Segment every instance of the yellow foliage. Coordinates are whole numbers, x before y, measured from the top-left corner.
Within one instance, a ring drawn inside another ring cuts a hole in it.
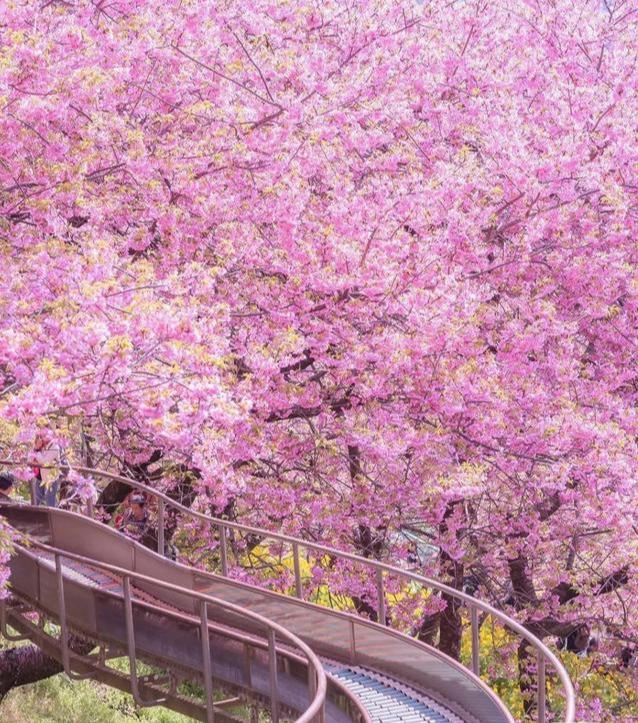
[[[57,365],[51,359],[45,358],[41,361],[39,368],[49,380],[59,379],[64,377],[68,374],[65,369]]]
[[[119,336],[114,336],[107,340],[104,346],[104,352],[115,354],[121,352],[123,353],[132,350],[133,346],[129,338],[124,336],[118,335]]]

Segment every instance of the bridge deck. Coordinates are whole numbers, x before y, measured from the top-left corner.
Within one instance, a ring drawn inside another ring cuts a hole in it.
[[[131,609],[134,616],[134,655],[161,668],[201,681],[203,663],[197,597],[203,595],[235,605],[227,608],[207,604],[209,645],[212,652],[210,672],[216,683],[236,689],[246,698],[268,703],[272,690],[272,662],[260,617],[279,625],[293,635],[292,641],[277,639],[276,665],[278,697],[282,716],[302,717],[314,693],[308,681],[308,670],[293,640],[304,641],[320,659],[330,678],[323,720],[335,723],[378,721],[382,723],[464,723],[512,721],[511,717],[489,689],[469,672],[431,647],[371,621],[188,567],[162,557],[101,524],[79,515],[61,510],[4,505],[0,512],[35,545],[42,542],[67,555],[83,555],[84,560],[60,557],[68,622],[75,632],[126,650],[124,572],[142,577],[131,577]],[[12,587],[22,600],[56,618],[59,613],[54,552],[20,547],[12,562]],[[189,714],[206,720],[201,711],[190,709]],[[165,704],[179,709],[168,695]],[[107,569],[109,565],[119,569],[120,573]]]

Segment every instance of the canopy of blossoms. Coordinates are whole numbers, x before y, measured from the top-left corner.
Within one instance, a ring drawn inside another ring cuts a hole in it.
[[[621,648],[638,644],[637,554],[638,229],[638,7],[633,1],[529,0],[459,2],[204,0],[35,2],[6,0],[0,20],[0,434],[4,457],[27,455],[40,434],[73,452],[81,435],[91,440],[95,463],[120,469],[157,456],[197,472],[197,491],[220,510],[231,506],[241,519],[396,561],[410,553],[395,533],[412,525],[439,551],[425,570],[460,586],[470,574],[484,597],[534,625],[541,636],[566,636],[578,622],[599,635],[602,663],[617,667]],[[599,702],[584,699],[582,717],[590,719]]]

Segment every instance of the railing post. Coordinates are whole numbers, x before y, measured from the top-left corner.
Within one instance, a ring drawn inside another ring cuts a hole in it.
[[[129,660],[132,694],[137,703],[140,698],[138,685],[134,628],[130,582],[130,578],[126,575],[123,579],[123,590],[125,613],[125,623],[127,639],[127,649]]]
[[[62,661],[65,672],[69,675],[70,671],[70,665],[68,643],[68,631],[66,619],[66,613],[63,576],[62,569],[61,558],[59,554],[55,554],[55,563],[57,587],[58,607],[58,613],[60,628],[61,652]]]
[[[538,699],[537,703],[538,707],[538,716],[537,714],[538,723],[546,723],[546,662],[542,651],[539,650],[537,656],[537,689]]]
[[[164,556],[165,552],[164,547],[164,500],[158,497],[157,520],[157,553]]]
[[[249,643],[244,643],[243,654],[243,671],[245,679],[245,683],[247,687],[252,687],[252,678],[251,665],[252,651],[248,644]]]
[[[308,670],[308,677],[309,699],[310,703],[313,700],[316,693],[316,680],[315,671],[309,663]]]
[[[293,552],[293,558],[295,581],[295,593],[297,598],[302,599],[303,595],[300,567],[299,552],[299,547],[296,542],[292,544]]]
[[[220,543],[222,576],[227,577],[228,575],[228,565],[227,546],[226,527],[222,524],[218,524]]]
[[[203,665],[204,684],[206,695],[207,723],[214,723],[215,719],[213,691],[210,640],[208,626],[207,603],[203,600],[199,600],[200,616],[200,629],[202,649]]]
[[[94,507],[93,498],[89,497],[87,501],[87,514],[90,519],[94,518]]]
[[[67,621],[62,563],[60,553],[55,553],[55,563],[58,601],[58,609],[60,629],[61,656],[64,670],[67,676],[72,680],[81,680],[94,677],[93,671],[86,674],[77,674],[71,671],[69,645],[69,637]]]
[[[378,567],[376,569],[377,592],[378,602],[377,600],[378,608],[378,622],[383,625],[386,625],[385,599],[384,592],[383,569]]]
[[[149,701],[145,701],[141,698],[137,670],[136,651],[131,590],[130,577],[126,574],[123,578],[123,592],[125,612],[125,623],[127,639],[127,643],[130,671],[130,681],[131,693],[136,704],[141,707],[148,706],[157,705],[165,702],[165,698]]]
[[[268,633],[268,645],[269,667],[270,688],[271,700],[271,717],[272,723],[279,723],[279,700],[278,695],[277,662],[275,630],[269,628]]]
[[[317,692],[318,682],[318,673],[311,664],[309,659],[308,664],[308,677],[309,699],[309,704],[313,701]],[[324,723],[324,704],[313,719],[314,723]]]
[[[356,663],[356,648],[355,629],[354,620],[350,618],[349,625],[349,633],[350,653],[351,663],[354,664]]]
[[[479,619],[478,610],[475,605],[471,604],[470,607],[471,629],[471,642],[472,664],[472,671],[477,677],[480,673],[480,649],[479,626]]]

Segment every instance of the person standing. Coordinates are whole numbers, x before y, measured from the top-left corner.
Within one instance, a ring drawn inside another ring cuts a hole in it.
[[[128,506],[121,519],[116,521],[116,528],[125,535],[139,542],[143,542],[149,527],[149,522],[148,513],[146,509],[146,500],[143,494],[139,493],[134,493],[129,496],[128,502]]]
[[[9,503],[13,504],[15,501],[10,495],[14,488],[15,478],[11,473],[0,473],[0,503]]]
[[[38,435],[34,441],[35,464],[32,468],[34,476],[35,487],[34,496],[34,505],[57,507],[57,498],[60,482],[60,472],[59,468],[60,456],[57,449],[48,443],[44,436]]]

